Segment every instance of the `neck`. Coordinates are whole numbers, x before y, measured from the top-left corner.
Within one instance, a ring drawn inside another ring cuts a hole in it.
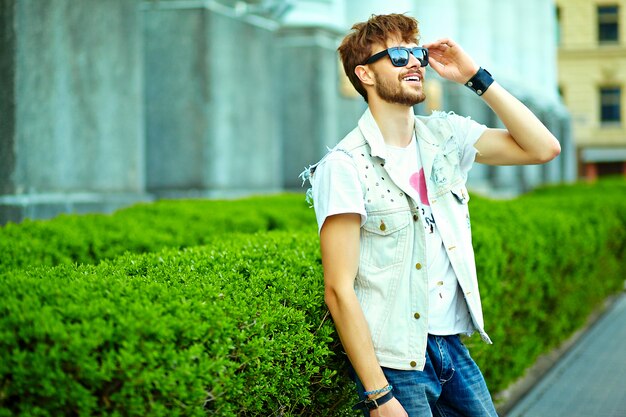
[[[376,100],[369,103],[370,110],[382,134],[384,140],[387,145],[399,147],[404,147],[408,146],[413,136],[414,122],[414,115],[413,108],[409,106],[389,103]]]

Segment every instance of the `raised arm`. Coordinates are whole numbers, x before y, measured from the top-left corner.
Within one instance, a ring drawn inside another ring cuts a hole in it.
[[[360,214],[339,214],[328,217],[325,221],[320,232],[320,239],[325,289],[325,301],[333,318],[339,337],[351,363],[364,386],[366,391],[378,389],[387,385],[387,380],[376,358],[368,325],[354,290],[354,281],[358,270],[360,246]],[[393,416],[403,417],[407,414],[395,398],[370,413],[371,416]]]
[[[478,151],[476,161],[482,163],[493,165],[509,165],[538,164],[547,162],[555,158],[560,152],[560,145],[558,141],[534,114],[521,102],[495,81],[481,97],[492,109],[503,123],[506,129],[487,129],[476,142],[475,146]],[[473,60],[460,46],[450,39],[443,39],[425,45],[429,50],[430,55],[429,64],[440,76],[448,80],[464,84],[477,73],[479,67]]]

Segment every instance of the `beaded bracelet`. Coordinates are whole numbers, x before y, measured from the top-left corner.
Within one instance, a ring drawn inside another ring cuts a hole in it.
[[[388,385],[380,389],[369,391],[364,392],[364,395],[367,396],[374,395],[391,391],[393,387],[391,386],[393,385],[388,384]]]

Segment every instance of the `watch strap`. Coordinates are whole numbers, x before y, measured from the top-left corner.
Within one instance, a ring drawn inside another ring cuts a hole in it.
[[[466,86],[476,93],[477,95],[482,96],[487,90],[494,80],[490,73],[484,68],[480,67],[476,74],[465,83],[465,87]]]
[[[390,391],[383,396],[379,398],[375,399],[370,399],[366,398],[366,399],[359,402],[353,406],[353,410],[361,410],[365,409],[369,410],[373,410],[378,408],[389,401],[394,397],[393,393]]]

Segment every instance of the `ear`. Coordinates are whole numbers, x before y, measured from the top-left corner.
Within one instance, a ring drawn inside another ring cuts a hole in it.
[[[374,76],[371,70],[371,69],[364,65],[359,65],[355,67],[354,71],[357,76],[360,80],[363,85],[373,86],[374,84]]]

